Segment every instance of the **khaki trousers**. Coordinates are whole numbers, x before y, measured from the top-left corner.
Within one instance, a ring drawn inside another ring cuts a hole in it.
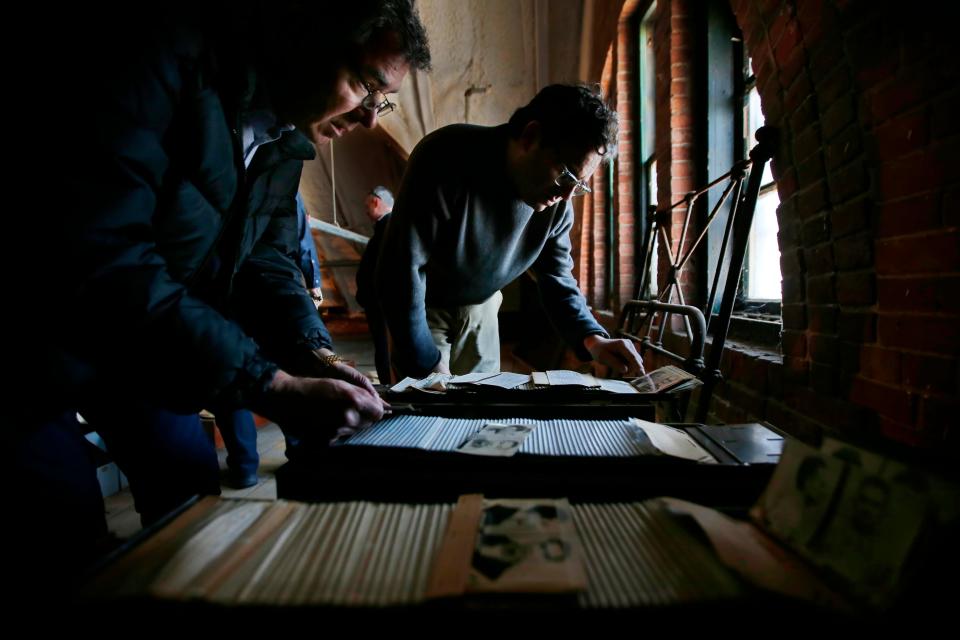
[[[426,316],[435,344],[441,353],[441,360],[453,374],[458,375],[474,372],[495,372],[500,370],[500,350],[498,314],[503,298],[499,290],[481,304],[445,308],[427,307]]]

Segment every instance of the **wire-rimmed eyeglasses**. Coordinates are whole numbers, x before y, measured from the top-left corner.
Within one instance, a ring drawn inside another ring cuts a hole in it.
[[[565,190],[572,190],[571,196],[578,196],[593,192],[585,182],[581,180],[563,164],[563,170],[555,180],[555,184]]]
[[[368,93],[361,102],[361,107],[367,110],[375,112],[378,117],[382,117],[391,113],[396,109],[396,105],[390,101],[382,91],[371,88],[367,83],[361,84]]]

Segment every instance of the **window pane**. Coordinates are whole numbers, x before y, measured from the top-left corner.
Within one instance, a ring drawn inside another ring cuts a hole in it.
[[[778,226],[776,215],[779,200],[776,188],[768,188],[774,181],[769,161],[764,168],[761,187],[748,244],[746,283],[746,298],[750,300],[781,300],[782,296],[780,264],[780,255],[778,243]],[[746,151],[748,152],[756,143],[755,133],[764,123],[759,94],[755,86],[749,90],[744,110],[744,129],[747,137]]]
[[[758,129],[764,125],[764,119],[761,108],[761,104],[758,89],[755,87],[750,90],[748,98],[746,125],[747,137],[747,142],[746,147],[748,153],[757,143],[755,134]],[[761,184],[765,186],[773,182],[772,170],[769,162],[765,167]]]
[[[658,296],[658,279],[659,235],[654,235],[648,280],[649,280],[649,294],[653,297]],[[656,160],[651,160],[648,166],[647,179],[647,191],[649,195],[649,202],[653,204],[658,204],[657,193],[657,164]]]
[[[780,255],[777,236],[778,228],[776,213],[779,202],[777,191],[773,188],[759,196],[749,239],[747,285],[747,298],[759,300],[780,300],[782,296],[781,282]]]

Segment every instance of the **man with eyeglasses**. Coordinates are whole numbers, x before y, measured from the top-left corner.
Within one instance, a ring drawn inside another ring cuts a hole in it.
[[[432,133],[418,144],[411,156],[384,241],[378,265],[378,281],[381,301],[394,343],[393,362],[403,374],[420,378],[434,371],[459,374],[500,370],[500,351],[497,315],[502,298],[500,289],[532,267],[545,306],[562,335],[582,360],[594,359],[627,376],[643,372],[641,359],[631,342],[611,339],[590,313],[572,275],[569,233],[573,220],[570,198],[590,191],[586,183],[603,161],[610,161],[617,151],[618,117],[592,90],[582,86],[555,85],[544,88],[528,105],[516,111],[507,123],[496,128],[454,124]]]
[[[411,0],[353,0],[341,3],[278,1],[199,4],[190,15],[156,15],[124,24],[120,13],[107,23],[81,6],[73,18],[42,19],[43,35],[25,40],[43,45],[42,54],[24,51],[35,64],[22,88],[31,112],[18,121],[63,122],[64,96],[70,96],[70,124],[77,154],[70,166],[38,171],[63,144],[66,127],[36,126],[22,148],[38,157],[22,161],[24,190],[66,203],[53,230],[50,267],[71,271],[54,304],[34,285],[13,289],[13,302],[25,311],[11,365],[23,383],[6,415],[17,488],[12,507],[27,525],[15,535],[31,565],[12,569],[22,593],[65,586],[106,530],[97,476],[76,418],[77,411],[102,435],[112,456],[129,478],[142,522],[150,524],[196,493],[219,493],[219,460],[196,415],[200,409],[250,409],[278,423],[286,433],[324,443],[338,433],[368,426],[388,409],[365,377],[338,359],[297,266],[297,192],[303,160],[315,157],[315,147],[360,125],[370,127],[390,108],[384,94],[396,92],[409,69],[428,69],[430,60],[425,31]],[[24,238],[52,235],[40,227],[25,230]],[[45,402],[35,404],[39,387]]]

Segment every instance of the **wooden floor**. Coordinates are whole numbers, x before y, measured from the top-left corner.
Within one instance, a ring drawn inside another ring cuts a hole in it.
[[[259,482],[256,486],[240,491],[221,484],[222,496],[272,500],[277,498],[275,475],[276,470],[285,463],[285,442],[281,431],[277,425],[271,423],[258,429],[258,451],[260,455]],[[128,487],[113,496],[105,497],[105,510],[109,529],[117,538],[126,539],[141,530],[139,516],[134,508],[132,496]],[[376,382],[376,372],[374,362],[372,341],[365,335],[333,336],[338,354]],[[512,350],[505,344],[501,353],[501,370],[506,371],[530,372],[530,368],[512,355]],[[218,449],[221,470],[226,471],[226,450]]]

